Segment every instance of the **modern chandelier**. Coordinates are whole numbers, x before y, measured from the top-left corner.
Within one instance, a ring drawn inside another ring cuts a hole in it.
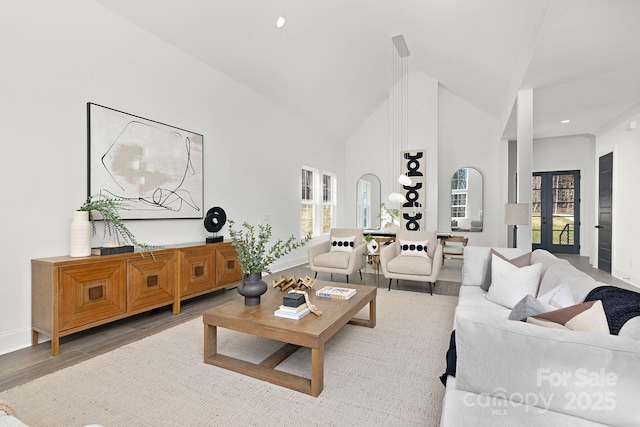
[[[398,177],[398,182],[402,185],[410,185],[411,181],[409,177],[405,175],[400,175],[400,162],[398,158],[398,154],[408,149],[408,99],[409,95],[408,80],[408,58],[410,54],[408,47],[402,35],[392,37],[392,50],[393,78],[389,96],[389,158],[391,163],[390,169],[392,177]],[[393,191],[389,196],[389,201],[401,203],[406,200],[402,194]]]

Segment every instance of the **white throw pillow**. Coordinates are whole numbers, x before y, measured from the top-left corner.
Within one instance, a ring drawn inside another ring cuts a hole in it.
[[[577,303],[574,299],[573,295],[569,287],[565,282],[559,286],[555,287],[544,294],[538,297],[539,300],[546,303],[551,305],[557,308],[563,308],[572,306]]]
[[[331,251],[336,251],[349,252],[353,251],[355,244],[355,236],[349,236],[347,237],[332,237],[331,244]]]
[[[400,251],[400,256],[416,256],[421,257],[428,258],[427,247],[429,240],[419,241],[411,241],[407,240],[399,239],[401,252]]]
[[[536,264],[519,268],[495,255],[492,253],[491,267],[492,281],[486,296],[488,300],[511,309],[521,300],[529,294],[536,296],[540,279],[541,264]]]

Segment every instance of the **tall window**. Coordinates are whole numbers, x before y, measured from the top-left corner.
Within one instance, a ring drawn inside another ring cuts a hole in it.
[[[334,223],[335,213],[335,175],[323,173],[322,177],[323,181],[323,211],[322,234],[329,234]]]
[[[302,187],[301,208],[301,235],[314,234],[315,213],[314,210],[314,179],[315,171],[303,167],[302,172],[301,189]]]
[[[451,205],[452,219],[459,218],[467,218],[467,195],[468,185],[467,168],[461,168],[452,176],[451,185]]]
[[[307,167],[302,167],[301,174],[301,235],[310,234],[314,236],[329,234],[331,229],[335,223],[336,197],[336,178],[334,174],[319,171],[315,169]]]

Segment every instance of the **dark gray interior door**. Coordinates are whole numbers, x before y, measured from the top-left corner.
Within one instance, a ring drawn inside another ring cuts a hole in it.
[[[612,247],[612,183],[613,161],[613,152],[599,158],[599,192],[598,225],[595,226],[598,230],[598,268],[603,271],[611,273]]]

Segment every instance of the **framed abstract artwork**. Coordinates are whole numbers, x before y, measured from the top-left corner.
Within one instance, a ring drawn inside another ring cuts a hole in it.
[[[203,218],[203,136],[199,134],[92,103],[87,103],[88,159],[88,195],[100,194],[125,200],[130,209],[120,212],[122,219],[166,219]]]
[[[421,229],[426,213],[426,150],[413,150],[401,152],[401,173],[408,176],[411,180],[411,185],[403,185],[401,194],[405,197],[405,202],[401,204],[401,225],[404,229],[412,231],[417,231]]]

